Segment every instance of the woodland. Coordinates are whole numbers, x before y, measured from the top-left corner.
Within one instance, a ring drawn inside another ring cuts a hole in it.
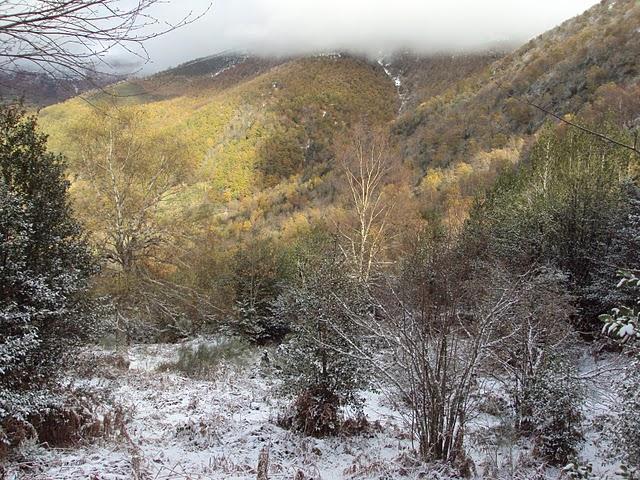
[[[634,0],[607,0],[514,50],[423,55],[403,51],[374,60],[347,52],[275,58],[229,52],[200,59],[145,77],[109,78],[92,63],[96,51],[84,56],[58,48],[42,56],[52,39],[37,43],[22,33],[58,28],[57,35],[139,44],[147,39],[135,29],[150,0],[127,12],[109,9],[122,23],[98,34],[85,1],[73,0],[80,12],[60,10],[56,24],[36,11],[10,24],[0,12],[0,63],[4,68],[0,117],[0,479],[357,478],[640,479],[640,4]],[[47,67],[41,76],[19,72],[24,60]],[[84,73],[72,82],[60,78],[70,70]],[[16,100],[17,85],[27,90]]]

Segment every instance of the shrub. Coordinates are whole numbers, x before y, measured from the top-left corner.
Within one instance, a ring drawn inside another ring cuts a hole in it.
[[[46,136],[38,133],[35,118],[27,117],[22,107],[0,107],[0,260],[0,425],[15,425],[46,408],[55,400],[58,388],[55,381],[77,345],[92,334],[98,315],[88,313],[87,279],[95,270],[90,254],[82,239],[83,231],[71,215],[64,159],[46,151]]]
[[[310,388],[299,394],[294,401],[289,410],[284,416],[279,419],[280,426],[311,436],[319,438],[335,435],[339,433],[342,422],[341,416],[339,411],[340,403],[340,397],[333,392],[328,387],[318,385]]]
[[[339,426],[338,409],[346,405],[360,407],[359,390],[367,387],[371,377],[370,363],[356,360],[358,352],[369,351],[372,343],[365,339],[352,317],[371,314],[370,301],[365,290],[349,273],[349,265],[329,237],[317,232],[308,238],[308,242],[298,260],[298,278],[284,290],[274,305],[274,316],[291,323],[292,333],[287,342],[280,346],[278,353],[283,393],[294,396],[292,428],[318,437],[337,433]]]
[[[16,416],[4,418],[0,423],[0,454],[5,453],[10,448],[18,447],[25,441],[32,440],[54,448],[63,448],[72,446],[80,442],[100,438],[107,438],[119,436],[126,431],[125,425],[128,412],[118,405],[112,406],[109,402],[89,391],[79,389],[66,392],[56,397],[50,397],[47,404],[40,405],[39,409],[28,414],[21,418]]]
[[[545,364],[539,371],[524,393],[523,407],[522,411],[527,414],[521,421],[522,426],[530,429],[534,436],[535,444],[535,453],[540,457],[556,465],[566,465],[568,461],[576,455],[576,448],[583,438],[580,427],[582,419],[580,408],[584,393],[582,387],[578,381],[571,376],[573,365],[565,358],[558,356],[548,358]]]
[[[638,386],[640,382],[640,358],[638,322],[639,318],[638,306],[638,292],[640,288],[640,279],[637,271],[623,271],[617,288],[628,287],[634,301],[628,304],[636,306],[625,306],[621,305],[613,309],[612,313],[601,315],[600,319],[604,322],[603,333],[615,338],[625,345],[628,351],[633,357],[633,361],[627,365],[620,381],[615,387],[618,399],[614,407],[607,431],[607,435],[611,440],[613,454],[620,457],[629,464],[620,470],[619,475],[625,478],[634,478],[637,473],[636,468],[640,466],[640,437],[638,433],[640,429],[640,390]],[[633,235],[626,233],[629,237]]]
[[[177,426],[175,434],[176,438],[199,450],[209,448],[220,444],[222,438],[218,430],[219,426],[216,418],[203,418],[195,419],[189,418],[187,421]]]
[[[237,364],[242,364],[246,361],[247,345],[243,341],[236,339],[223,339],[212,345],[203,343],[197,346],[187,345],[181,346],[178,352],[178,359],[174,362],[170,362],[164,363],[159,366],[159,371],[176,371],[190,378],[205,379],[210,379],[214,377],[223,364],[233,362]]]
[[[628,366],[622,381],[616,387],[618,399],[613,409],[611,423],[607,429],[607,436],[611,439],[612,453],[619,457],[631,467],[640,467],[640,423],[640,382],[640,364],[638,360]]]
[[[592,478],[593,468],[591,463],[584,465],[577,461],[578,460],[573,460],[562,469],[562,472],[567,478],[581,480],[588,480]]]
[[[271,305],[281,289],[281,283],[287,278],[287,262],[283,250],[270,239],[266,238],[258,238],[250,241],[239,250],[234,257],[235,297],[234,314],[229,326],[231,331],[254,343],[262,345],[272,342],[280,342],[290,330],[287,322],[272,315]]]

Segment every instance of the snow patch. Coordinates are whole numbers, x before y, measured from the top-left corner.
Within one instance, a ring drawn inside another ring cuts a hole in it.
[[[403,110],[407,102],[406,95],[404,91],[404,87],[401,76],[393,73],[391,69],[392,64],[386,60],[384,56],[378,58],[377,62],[382,68],[387,76],[391,79],[393,83],[396,88],[397,95],[400,100],[400,106],[399,111]]]
[[[243,57],[238,57],[238,59],[233,61],[233,62],[221,69],[211,74],[212,79],[213,78],[217,77],[225,72],[230,70],[243,63],[247,61],[248,57],[246,56],[241,56]]]

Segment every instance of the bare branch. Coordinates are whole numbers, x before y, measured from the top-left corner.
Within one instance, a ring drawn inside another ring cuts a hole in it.
[[[640,156],[640,148],[638,144],[638,132],[635,133],[635,137],[634,144],[632,145],[621,142],[611,137],[571,121],[566,118],[543,107],[525,98],[521,98],[515,95],[509,94],[509,98],[511,98],[518,102],[537,109],[543,113],[556,119],[565,124],[610,143],[629,150]],[[504,87],[498,82],[498,87],[504,90]]]
[[[106,55],[116,49],[120,49],[136,58],[144,64],[150,60],[144,45],[145,42],[192,23],[210,11],[211,4],[201,13],[190,12],[174,23],[162,22],[151,14],[152,8],[162,3],[162,0],[136,0],[132,3],[121,0],[7,0],[0,3],[0,67],[6,72],[33,69],[47,74],[54,78],[67,78],[71,77],[89,79],[99,74],[109,73],[114,70]]]

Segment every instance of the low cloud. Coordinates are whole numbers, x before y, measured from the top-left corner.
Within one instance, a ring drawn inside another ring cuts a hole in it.
[[[281,55],[314,53],[322,51],[349,51],[371,55],[405,49],[426,53],[441,51],[482,49],[496,44],[519,44],[582,12],[597,2],[596,0],[469,0],[441,1],[427,0],[216,0],[208,13],[191,25],[151,41],[147,47],[153,63],[146,66],[145,71],[160,70],[195,58],[222,51],[239,50],[266,55]],[[155,13],[162,20],[174,20],[183,16],[191,9],[195,12],[204,11],[210,3],[206,0],[173,1],[159,6]]]

